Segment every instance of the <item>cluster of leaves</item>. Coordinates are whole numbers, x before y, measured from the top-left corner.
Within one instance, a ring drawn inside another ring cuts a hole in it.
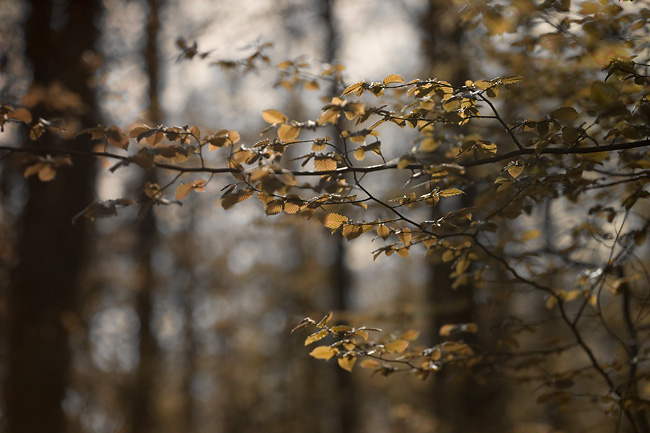
[[[318,329],[306,338],[304,343],[306,347],[329,337],[335,339],[333,343],[316,347],[309,353],[312,357],[327,361],[335,357],[340,368],[351,372],[359,359],[359,366],[363,368],[373,370],[372,375],[387,376],[397,372],[408,372],[423,380],[432,372],[438,371],[446,365],[455,365],[469,368],[481,361],[469,346],[461,341],[447,341],[429,348],[414,347],[411,343],[419,337],[419,331],[409,330],[398,335],[390,335],[383,338],[375,339],[370,337],[370,332],[381,332],[381,329],[362,326],[357,328],[346,325],[329,325],[334,315],[330,312],[318,322],[308,317],[304,319],[293,329],[292,333],[302,328],[313,327]],[[447,325],[441,328],[440,335],[446,337],[463,332],[475,333],[478,329],[475,323],[459,325]]]

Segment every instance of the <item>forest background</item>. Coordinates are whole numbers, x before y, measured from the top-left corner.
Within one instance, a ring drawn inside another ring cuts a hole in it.
[[[0,189],[0,373],[3,382],[1,428],[9,433],[64,432],[271,432],[650,431],[645,413],[650,403],[647,246],[650,113],[648,73],[650,5],[646,2],[533,0],[487,2],[464,0],[340,1],[6,0],[0,1],[0,99],[2,119]]]

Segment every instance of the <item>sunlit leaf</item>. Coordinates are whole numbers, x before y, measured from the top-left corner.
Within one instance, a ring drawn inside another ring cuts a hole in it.
[[[442,197],[449,197],[457,195],[464,194],[464,192],[458,189],[454,188],[448,188],[450,189],[445,189],[438,192],[438,195]]]
[[[409,330],[400,336],[400,339],[403,340],[412,341],[417,339],[419,335],[419,331],[415,330]]]
[[[269,202],[265,205],[265,211],[266,215],[275,215],[280,213],[283,209],[284,205],[284,201],[281,199],[276,199]]]
[[[349,372],[352,372],[352,370],[356,361],[356,357],[350,356],[345,356],[347,357],[338,358],[338,365],[343,369]]]
[[[404,79],[399,75],[397,74],[393,74],[388,76],[383,80],[383,84],[386,85],[393,83],[404,83]]]
[[[182,200],[187,197],[187,196],[192,189],[193,187],[192,183],[187,183],[183,184],[180,184],[177,188],[175,194],[175,199],[178,200]]]
[[[286,142],[293,142],[298,136],[300,132],[300,128],[296,126],[288,124],[283,124],[285,125],[280,126],[278,130],[278,137],[281,141]]]
[[[322,156],[318,155],[314,157],[314,165],[316,170],[324,172],[336,170],[337,166],[337,162],[332,158],[327,156]]]
[[[523,172],[524,168],[523,166],[514,164],[509,166],[507,170],[511,177],[515,179]]]
[[[401,247],[396,249],[397,254],[402,257],[407,257],[410,255],[410,251],[408,247]]]
[[[370,359],[366,359],[360,363],[360,365],[362,368],[371,369],[375,369],[380,367],[380,365],[376,360]]]
[[[333,312],[329,312],[317,323],[317,327],[320,328],[322,328],[326,326],[328,322],[332,319],[333,315]]]
[[[345,96],[356,92],[361,89],[365,82],[359,82],[354,84],[347,87],[343,92],[341,96]]]
[[[279,111],[274,109],[271,109],[263,111],[262,116],[265,121],[271,124],[275,124],[284,123],[288,121],[288,117]]]
[[[324,219],[324,225],[330,229],[335,230],[341,227],[344,223],[348,221],[348,218],[339,214],[333,213],[328,213]]]
[[[328,335],[328,331],[327,329],[323,329],[321,330],[316,332],[312,334],[305,340],[304,345],[306,346],[320,340],[324,338]]]
[[[315,324],[315,323],[311,318],[307,317],[308,318],[304,318],[297,326],[292,329],[290,333],[292,334],[296,331],[305,327],[309,325]]]
[[[524,232],[521,239],[525,241],[533,240],[539,238],[541,235],[541,231],[537,229],[532,229],[525,232]]]
[[[56,170],[49,164],[45,164],[38,172],[38,177],[40,181],[46,182],[50,181],[54,179],[56,175]]]
[[[385,345],[385,350],[389,353],[401,353],[405,351],[409,345],[409,341],[401,339],[399,339]]]
[[[338,353],[338,349],[333,347],[325,346],[319,346],[312,350],[309,355],[317,359],[329,360],[333,357]]]
[[[380,224],[377,228],[377,234],[384,239],[388,238],[388,237],[390,234],[390,230],[386,225],[382,224]]]
[[[524,79],[524,77],[520,76],[512,76],[508,77],[502,78],[500,80],[502,84],[506,84],[506,85],[518,83]]]

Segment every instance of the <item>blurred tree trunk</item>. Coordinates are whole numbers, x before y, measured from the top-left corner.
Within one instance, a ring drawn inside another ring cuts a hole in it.
[[[93,162],[83,161],[72,166],[59,168],[56,179],[42,183],[34,176],[27,181],[27,197],[18,226],[17,263],[11,272],[8,301],[9,321],[9,339],[8,374],[4,388],[7,433],[62,433],[66,428],[66,418],[61,404],[66,392],[72,355],[65,321],[77,314],[81,284],[80,277],[92,238],[92,232],[83,220],[72,226],[71,218],[92,201],[96,171]],[[100,123],[95,96],[89,84],[93,71],[82,63],[82,58],[91,55],[99,35],[96,23],[100,9],[100,2],[91,0],[66,2],[41,0],[32,0],[30,14],[25,24],[26,54],[33,67],[33,85],[47,88],[55,83],[78,95],[84,106],[76,106],[78,125],[88,128]],[[49,146],[68,146],[82,150],[90,150],[92,144],[86,135],[65,142],[52,134],[46,133],[36,143],[45,149]],[[35,119],[70,118],[68,113],[56,109],[60,101],[43,100],[30,107]]]
[[[131,433],[151,433],[156,430],[155,397],[156,380],[158,379],[159,364],[158,360],[159,350],[152,326],[156,280],[152,261],[159,237],[153,207],[148,207],[137,220],[135,229],[137,238],[135,255],[138,259],[135,307],[140,324],[139,341],[139,362],[130,396],[130,417],[129,424]],[[160,26],[160,8],[163,0],[145,0],[149,10],[146,26],[146,43],[142,54],[144,59],[146,73],[149,79],[148,98],[149,102],[148,119],[155,124],[161,123],[162,119],[159,97],[160,79],[159,49],[157,40]],[[154,168],[144,173],[137,183],[138,187],[146,182],[157,183],[158,177]]]
[[[440,432],[495,431],[500,427],[499,420],[504,417],[494,417],[499,403],[498,395],[494,383],[479,383],[475,378],[454,370],[444,369],[433,376],[433,410],[440,424]],[[421,18],[420,24],[423,34],[423,50],[429,60],[429,74],[440,79],[447,80],[455,86],[462,86],[470,76],[467,47],[463,47],[463,31],[461,27],[456,5],[450,0],[429,0],[426,12]],[[432,337],[439,342],[439,330],[442,325],[476,322],[478,318],[474,297],[476,289],[470,283],[453,289],[453,280],[448,276],[452,271],[451,263],[443,263],[439,255],[433,257],[428,286],[428,297],[432,310]],[[468,185],[463,187],[465,193],[462,197],[460,205],[464,207],[471,205],[476,197],[476,192]],[[472,336],[467,334],[459,337],[471,345],[480,342]],[[433,220],[451,210],[440,207],[434,210]],[[488,334],[481,328],[481,336]]]
[[[337,431],[341,433],[350,433],[356,431],[356,416],[359,412],[356,402],[355,391],[352,374],[338,367],[336,373],[336,395],[338,418]],[[332,277],[331,283],[334,290],[333,310],[345,313],[350,307],[350,291],[351,283],[349,273],[345,263],[346,253],[345,239],[338,234],[334,239],[336,251],[331,273]],[[338,37],[334,12],[335,0],[320,0],[321,16],[326,29],[325,60],[330,64],[335,61],[338,49]],[[330,90],[330,96],[337,96],[338,92],[334,84]],[[342,143],[335,138],[336,145],[341,147]],[[334,137],[339,137],[336,133]]]

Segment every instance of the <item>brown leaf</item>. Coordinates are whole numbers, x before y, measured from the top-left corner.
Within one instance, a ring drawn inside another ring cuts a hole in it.
[[[409,344],[409,341],[401,339],[399,339],[385,345],[385,348],[387,352],[392,353],[401,353],[405,351]]]
[[[111,126],[106,130],[105,135],[108,143],[113,146],[126,150],[129,144],[129,138],[122,131],[119,127],[115,126]]]
[[[7,114],[7,118],[12,119],[14,119],[23,122],[27,124],[31,122],[32,120],[32,116],[31,112],[24,108],[18,108],[18,109],[11,111]]]

